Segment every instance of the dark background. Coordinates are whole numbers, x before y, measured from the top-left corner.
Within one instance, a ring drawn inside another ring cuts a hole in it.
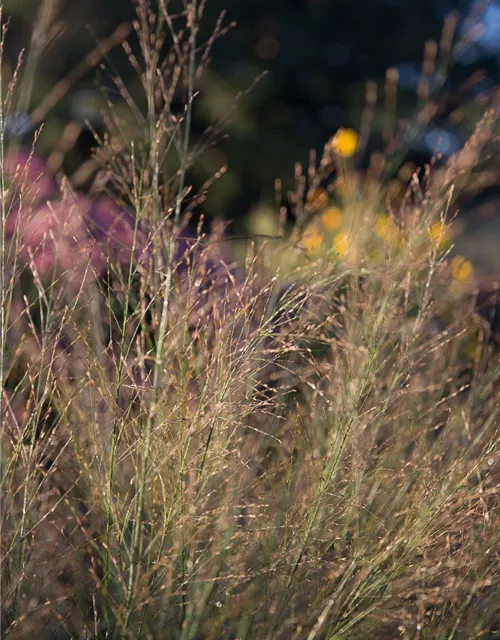
[[[403,114],[413,112],[416,102],[415,89],[421,66],[425,40],[439,39],[444,17],[453,9],[466,16],[471,7],[469,0],[217,0],[208,0],[204,27],[208,33],[223,8],[227,10],[226,24],[235,20],[238,26],[216,44],[196,110],[195,133],[228,109],[235,94],[249,87],[260,73],[267,70],[269,74],[253,88],[234,113],[227,138],[200,160],[191,178],[196,182],[207,178],[225,162],[229,163],[229,171],[213,188],[204,209],[207,213],[241,221],[256,204],[273,201],[273,179],[282,178],[286,186],[291,183],[295,161],[307,162],[310,147],[319,151],[339,126],[358,127],[364,100],[365,80],[373,79],[383,83],[386,68],[398,66],[400,76],[399,111]],[[128,0],[60,0],[57,12],[58,34],[45,49],[37,69],[33,97],[33,106],[95,46],[96,41],[112,32],[119,22],[134,17],[133,3]],[[461,101],[473,103],[478,94],[491,91],[497,81],[500,46],[500,4],[493,2],[475,4],[476,20],[482,24],[454,62],[445,90],[454,90],[474,69],[485,68],[488,75],[469,95],[461,96]],[[48,154],[67,121],[89,118],[99,127],[99,96],[95,73],[89,72],[48,115],[39,148],[42,154]],[[22,47],[29,47],[32,28],[41,4],[40,0],[6,0],[4,12],[11,17],[6,53],[8,60],[13,61]],[[466,119],[462,126],[451,128],[443,122],[415,145],[411,152],[419,161],[432,154],[437,134],[445,137],[443,148],[451,152],[462,143],[470,128]],[[65,160],[65,169],[70,172],[89,155],[92,137],[84,131],[75,147]],[[134,71],[118,56],[115,61],[124,80],[133,82]],[[468,32],[463,20],[459,32]]]

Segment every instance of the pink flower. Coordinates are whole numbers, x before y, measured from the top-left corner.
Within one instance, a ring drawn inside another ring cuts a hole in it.
[[[71,199],[60,200],[49,202],[34,211],[21,210],[18,214],[18,235],[19,257],[26,262],[32,262],[41,275],[46,275],[55,271],[82,276],[85,271],[103,269],[102,261],[97,253],[93,248],[91,240],[86,232],[85,219],[92,205],[90,200],[81,196]]]
[[[52,201],[34,210],[21,209],[16,212],[15,223],[18,229],[18,256],[28,264],[31,260],[41,275],[49,275],[53,272],[84,275],[85,271],[99,275],[105,271],[108,264],[125,269],[129,267],[131,258],[137,263],[146,261],[148,254],[145,234],[139,226],[136,232],[133,216],[120,207],[110,198],[103,197],[93,204],[87,197],[79,196]]]
[[[147,260],[147,244],[144,232],[139,226],[135,229],[135,221],[133,215],[122,208],[109,197],[100,197],[90,209],[86,217],[86,225],[90,237],[94,242],[95,249],[104,265],[109,261],[124,268],[129,268],[131,258],[137,263]]]
[[[4,162],[4,172],[8,185],[8,207],[9,211],[6,228],[7,240],[12,236],[16,227],[20,208],[21,210],[33,209],[45,203],[56,194],[57,188],[54,178],[47,169],[43,161],[23,148],[15,150],[11,149],[7,151]]]

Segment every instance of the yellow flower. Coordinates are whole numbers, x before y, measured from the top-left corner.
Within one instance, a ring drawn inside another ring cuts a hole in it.
[[[339,228],[342,223],[342,213],[339,208],[335,207],[330,207],[323,212],[321,216],[321,221],[324,227],[329,230],[332,231]]]
[[[448,230],[445,224],[441,222],[437,222],[432,224],[428,231],[429,236],[432,242],[440,249],[445,248],[449,241],[449,235]]]
[[[307,197],[307,203],[315,209],[320,209],[325,207],[328,205],[329,197],[328,193],[325,189],[321,188],[313,188],[308,192]]]
[[[358,145],[359,137],[356,131],[350,129],[340,128],[332,140],[332,150],[337,155],[346,158],[353,156],[356,151]]]
[[[349,250],[351,243],[350,234],[346,231],[340,231],[334,238],[333,243],[333,247],[336,253],[341,256],[345,256]]]
[[[472,263],[463,256],[455,256],[451,262],[451,271],[453,278],[457,280],[462,282],[468,280],[472,277],[474,270]]]
[[[323,243],[323,236],[321,232],[316,228],[313,227],[306,230],[303,235],[302,240],[304,246],[308,251],[312,253],[316,253],[320,250]]]
[[[400,233],[398,228],[394,222],[388,214],[382,214],[377,217],[375,224],[375,234],[390,244],[399,244],[400,238]]]

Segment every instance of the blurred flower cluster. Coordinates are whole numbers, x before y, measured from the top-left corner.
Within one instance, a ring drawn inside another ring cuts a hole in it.
[[[5,160],[5,175],[8,181],[6,198],[8,205],[6,232],[9,261],[20,267],[27,266],[42,279],[57,275],[65,275],[69,281],[81,282],[81,278],[89,275],[97,277],[109,269],[127,268],[131,261],[141,264],[147,257],[147,247],[144,233],[131,214],[121,207],[110,196],[100,196],[94,201],[88,197],[72,191],[64,184],[59,185],[41,160],[24,149],[8,150]]]
[[[332,162],[335,166],[336,180],[325,182],[325,186],[312,186],[306,194],[305,203],[309,221],[301,235],[301,245],[313,257],[325,256],[350,265],[382,264],[389,253],[407,255],[411,244],[411,260],[416,263],[430,254],[449,255],[455,233],[452,221],[445,219],[437,219],[414,204],[409,205],[408,188],[411,178],[407,182],[405,195],[402,183],[390,182],[386,184],[377,180],[369,173],[363,174],[356,170],[353,160],[358,149],[359,137],[356,131],[349,129],[339,129],[327,145],[322,163]],[[463,256],[455,255],[450,260],[448,266],[449,273],[455,281],[469,284],[473,281],[474,271],[472,263]]]

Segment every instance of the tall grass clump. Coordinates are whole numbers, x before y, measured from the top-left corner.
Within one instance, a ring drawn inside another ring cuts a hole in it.
[[[123,107],[108,102],[104,115],[107,133],[97,135],[88,193],[80,195],[70,179],[54,174],[16,139],[6,146],[6,119],[21,71],[3,94],[0,127],[2,238],[2,630],[5,638],[171,638],[187,639],[495,638],[500,633],[499,584],[499,371],[497,345],[475,306],[473,266],[463,257],[451,255],[456,200],[485,155],[494,151],[497,112],[492,102],[463,149],[448,160],[393,180],[387,171],[395,148],[392,136],[387,153],[375,153],[365,173],[357,171],[356,154],[364,142],[353,130],[340,130],[305,174],[297,166],[295,191],[286,198],[295,223],[289,228],[284,209],[276,214],[277,237],[248,240],[243,258],[235,254],[219,223],[207,232],[199,215],[209,184],[196,191],[189,178],[194,162],[221,136],[225,122],[216,122],[197,138],[191,133],[198,84],[215,41],[227,31],[224,14],[207,40],[201,28],[205,3],[189,0],[176,13],[162,0],[157,10],[139,0],[132,38],[122,46],[139,82],[128,88],[116,77]]]

